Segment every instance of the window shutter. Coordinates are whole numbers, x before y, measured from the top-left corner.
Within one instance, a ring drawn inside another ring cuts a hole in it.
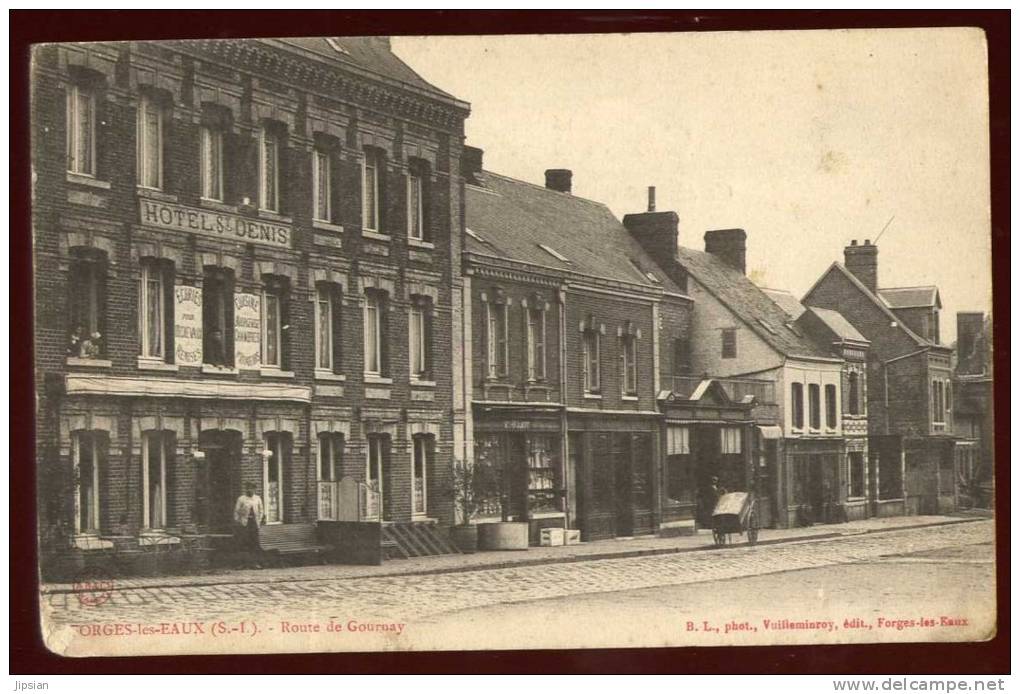
[[[331,293],[332,347],[333,352],[332,367],[334,373],[342,373],[341,365],[342,349],[342,293],[339,288],[334,286]]]
[[[257,133],[251,137],[239,137],[243,144],[239,151],[239,163],[243,164],[232,170],[239,173],[239,182],[240,189],[237,193],[237,201],[240,202],[242,198],[248,197],[251,204],[255,205],[259,204],[261,165],[260,159],[261,155],[259,137]]]
[[[220,275],[223,279],[220,285],[222,289],[221,299],[223,308],[224,320],[223,350],[224,364],[233,367],[235,358],[234,345],[234,280],[232,273]]]
[[[225,204],[235,204],[239,201],[240,195],[237,187],[237,183],[242,175],[239,168],[236,164],[237,159],[238,137],[226,128],[222,132],[222,159],[221,163],[222,171],[222,185],[221,198]]]
[[[297,176],[292,176],[291,165],[292,161],[291,150],[283,133],[277,133],[277,208],[279,213],[286,215],[291,213],[291,177],[311,181],[310,170],[307,179]]]
[[[420,171],[421,179],[421,198],[420,203],[422,207],[422,237],[424,241],[432,242],[431,205],[432,188],[430,181],[430,170],[428,166],[422,166]]]

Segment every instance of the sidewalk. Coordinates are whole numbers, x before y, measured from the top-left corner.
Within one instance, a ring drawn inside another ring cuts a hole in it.
[[[534,547],[518,552],[482,552],[474,554],[446,555],[387,561],[380,566],[320,565],[266,569],[227,570],[198,575],[140,577],[115,579],[117,590],[261,583],[319,581],[461,572],[679,553],[713,550],[711,531],[704,530],[693,536],[662,538],[654,536],[608,540],[557,547]],[[760,531],[758,547],[791,542],[815,541],[847,536],[987,520],[980,516],[906,516],[788,529],[764,529]],[[72,584],[42,584],[41,590],[44,594],[72,592]],[[734,548],[747,544],[738,536],[734,536]]]

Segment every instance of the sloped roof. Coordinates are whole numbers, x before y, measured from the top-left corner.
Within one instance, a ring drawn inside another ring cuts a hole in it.
[[[808,338],[796,326],[791,327],[792,318],[760,288],[743,274],[711,254],[687,248],[681,246],[678,250],[678,259],[690,275],[702,285],[755,332],[762,339],[780,353],[789,356],[817,357],[831,359],[831,355]]]
[[[817,307],[808,306],[806,310],[812,311],[832,332],[842,339],[856,341],[866,343],[870,342],[841,314],[834,310]]]
[[[920,287],[883,288],[877,289],[877,294],[890,308],[895,309],[926,307],[934,307],[942,308],[937,287],[933,286],[922,286]]]
[[[804,312],[805,308],[795,296],[790,291],[776,289],[762,288],[763,292],[783,309],[792,319],[796,319]]]
[[[425,80],[391,51],[388,37],[328,37],[280,38],[275,41],[308,51],[337,62],[354,65],[387,78],[448,98],[454,97]]]
[[[465,250],[564,271],[655,288],[679,294],[683,293],[665,274],[604,204],[486,171],[475,175],[480,186],[466,185],[466,211],[468,232],[465,241]]]

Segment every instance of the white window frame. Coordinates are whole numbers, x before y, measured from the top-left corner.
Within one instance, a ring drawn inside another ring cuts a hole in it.
[[[272,455],[263,455],[262,476],[264,495],[264,511],[266,519],[266,524],[282,524],[285,516],[284,511],[285,487],[284,483],[285,473],[285,460],[283,454],[286,448],[284,444],[285,432],[268,432],[263,436],[264,451],[270,451]],[[275,459],[277,469],[277,518],[273,519],[270,516],[270,466]],[[274,451],[273,445],[274,441],[276,446]]]
[[[75,84],[70,84],[67,91],[66,112],[67,141],[66,146],[66,163],[68,171],[75,174],[92,177],[96,175],[96,100],[94,91],[85,87]],[[86,106],[88,110],[88,132],[84,134],[87,139],[88,148],[88,161],[83,163],[79,153],[83,133],[82,122],[81,102],[82,97],[87,97]]]
[[[317,481],[335,483],[340,481],[342,475],[337,463],[337,454],[339,449],[342,463],[342,454],[345,441],[342,433],[334,432],[321,432],[318,436],[318,448],[316,466]],[[329,452],[330,462],[329,468],[330,476],[328,480],[322,476],[323,467],[323,457],[327,450]]]
[[[167,526],[167,439],[171,432],[159,430],[151,430],[142,433],[142,449],[143,521],[142,528],[149,530],[165,530]],[[154,442],[159,456],[160,492],[160,517],[157,525],[153,525],[151,517],[152,500],[150,496],[150,463],[153,453],[152,449]]]
[[[366,470],[365,483],[369,490],[377,493],[378,497],[377,513],[369,518],[374,519],[382,519],[384,515],[384,496],[385,448],[384,443],[385,437],[381,435],[369,434],[367,438],[366,455]],[[375,461],[376,480],[378,488],[373,490],[371,486],[373,462],[373,450],[376,454]]]
[[[790,412],[791,428],[797,430],[803,430],[808,420],[806,408],[806,401],[805,384],[801,382],[791,382],[790,389]],[[799,386],[799,397],[794,393],[795,386]],[[800,421],[798,424],[796,415],[799,409]]]
[[[261,313],[261,344],[260,357],[262,366],[273,368],[282,368],[282,354],[283,350],[282,339],[282,325],[283,321],[282,310],[282,291],[278,288],[267,288],[262,290]],[[271,362],[268,357],[270,330],[275,339],[276,351],[276,358]],[[276,307],[276,326],[270,326],[270,314],[269,307],[270,299],[274,300]]]
[[[259,132],[259,206],[261,210],[275,213],[279,213],[280,172],[279,161],[280,138],[270,128],[263,126]],[[272,170],[274,174],[271,191],[269,188],[267,177],[269,170],[267,158],[272,156]]]
[[[381,318],[382,310],[380,293],[375,292],[366,292],[365,296],[364,313],[364,371],[366,375],[381,376],[383,371],[382,358],[382,331]],[[374,348],[370,341],[370,336],[374,336]],[[374,368],[370,368],[374,360]]]
[[[426,326],[427,322],[426,307],[425,301],[419,297],[413,297],[410,303],[408,324],[409,332],[409,367],[412,380],[422,380],[426,378],[428,371],[426,342],[427,344]]]
[[[720,454],[741,454],[743,451],[743,439],[740,427],[722,426],[720,429]]]
[[[160,360],[166,360],[166,290],[164,273],[157,263],[146,259],[141,264],[139,291],[139,319],[140,351],[143,359]],[[155,346],[151,345],[149,339],[149,322],[148,301],[150,289],[149,284],[154,278],[157,282],[158,317],[159,343]]]
[[[544,307],[527,308],[528,379],[532,381],[544,380],[546,376],[546,312]]]
[[[412,447],[411,486],[412,515],[419,518],[427,516],[428,504],[428,496],[427,492],[428,474],[429,446],[431,442],[431,437],[427,435],[416,435],[412,437],[413,443]],[[415,491],[415,467],[420,455],[422,478],[421,510],[419,511],[416,503],[417,499]]]
[[[163,122],[164,118],[162,105],[148,95],[142,95],[139,100],[137,124],[137,165],[138,185],[144,188],[156,190],[163,190]],[[156,139],[154,151],[155,161],[149,159],[150,147],[154,144],[149,141],[149,132],[147,126],[148,117],[153,113],[156,117]],[[155,174],[155,181],[150,181],[151,174]]]
[[[585,393],[596,394],[601,392],[601,333],[593,328],[583,332],[584,388]]]
[[[200,137],[200,153],[201,197],[206,200],[222,202],[224,198],[223,174],[223,130],[208,126],[202,126]],[[210,166],[215,161],[215,178],[211,177]]]
[[[807,386],[807,425],[810,430],[815,431],[820,431],[823,425],[823,411],[821,385],[817,383],[809,383]],[[817,404],[818,422],[813,421],[813,413],[815,408],[812,407],[812,393],[817,393]]]
[[[376,232],[380,232],[379,201],[379,172],[381,158],[374,150],[365,150],[362,165],[362,225],[365,230]],[[370,182],[373,194],[371,209],[368,203],[368,192]],[[370,168],[372,172],[372,181],[368,181]]]
[[[487,345],[488,373],[490,378],[498,378],[506,376],[509,372],[508,329],[508,316],[509,312],[507,303],[486,302],[487,318]],[[502,320],[502,350],[500,344],[500,316]]]
[[[318,283],[316,287],[314,306],[315,344],[315,368],[319,371],[333,371],[335,367],[333,343],[335,326],[333,325],[334,307],[334,292],[331,285],[324,283]],[[324,324],[327,333],[324,337],[321,330]],[[327,313],[323,324],[323,310]]]
[[[425,236],[424,231],[424,185],[422,173],[411,166],[408,170],[406,179],[407,183],[407,213],[408,237],[418,240],[424,240]],[[417,210],[414,209],[413,202],[416,198],[417,202]]]
[[[96,433],[83,430],[72,432],[72,455],[73,477],[75,481],[74,490],[74,531],[76,535],[83,534],[97,535],[100,530],[100,502],[99,479],[99,463],[96,442]],[[92,465],[92,478],[91,483],[92,497],[90,527],[83,528],[81,524],[81,504],[82,500],[80,478],[81,453],[84,437],[91,447]]]
[[[667,428],[667,455],[686,455],[690,454],[690,426],[669,425]]]
[[[636,395],[638,391],[637,366],[637,339],[635,335],[624,335],[622,338],[623,376],[623,391],[625,395]]]
[[[331,199],[332,195],[331,158],[328,150],[319,147],[313,149],[313,164],[312,168],[313,178],[312,186],[313,204],[313,219],[320,222],[332,223]],[[319,187],[324,186],[324,200],[320,204]]]

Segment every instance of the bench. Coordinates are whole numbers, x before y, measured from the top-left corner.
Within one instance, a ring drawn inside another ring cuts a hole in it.
[[[329,547],[319,542],[315,523],[305,524],[281,524],[265,525],[259,528],[258,540],[260,549],[265,552],[271,552],[278,555],[316,554],[327,551]]]

